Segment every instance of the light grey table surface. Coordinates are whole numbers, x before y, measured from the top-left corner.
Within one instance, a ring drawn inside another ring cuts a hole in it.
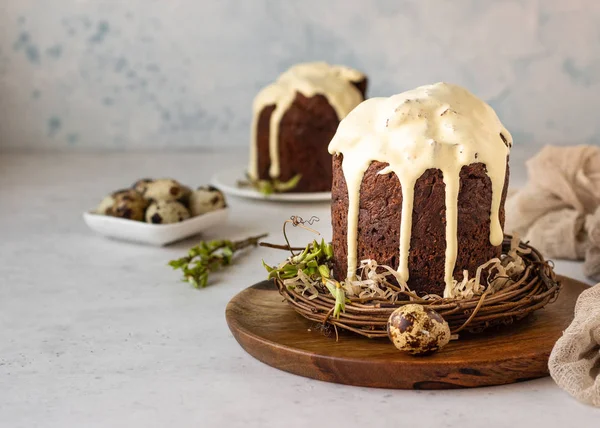
[[[263,248],[247,254],[226,272],[217,276],[218,283],[200,291],[178,281],[180,276],[165,265],[168,260],[184,254],[199,238],[159,248],[114,241],[93,234],[82,221],[82,212],[93,207],[104,194],[146,176],[171,176],[191,185],[205,184],[216,170],[234,165],[243,165],[246,153],[174,153],[50,154],[0,153],[0,427],[297,427],[315,426],[374,427],[398,426],[439,427],[598,427],[600,411],[580,404],[557,387],[550,378],[506,386],[446,391],[402,391],[360,388],[321,382],[278,371],[246,355],[229,332],[224,315],[225,304],[238,292],[264,277],[261,259],[277,263],[283,254]],[[292,214],[321,217],[317,227],[330,238],[329,204],[279,204],[230,198],[231,221],[210,231],[206,236],[237,238],[268,231],[272,241],[281,241],[281,222]],[[526,179],[522,161],[531,154],[523,146],[512,153],[512,184],[521,185]],[[556,262],[557,272],[585,281],[578,262]],[[296,242],[306,242],[307,235],[294,230]]]

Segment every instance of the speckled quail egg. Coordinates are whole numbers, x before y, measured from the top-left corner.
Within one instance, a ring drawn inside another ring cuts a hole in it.
[[[94,212],[98,214],[107,215],[108,212],[112,207],[115,201],[114,197],[111,195],[107,195],[109,196],[104,197],[100,203],[98,205],[94,211]]]
[[[138,180],[132,185],[132,189],[143,195],[147,189],[148,185],[154,181],[153,179],[147,178],[143,178]]]
[[[184,196],[185,192],[184,186],[175,180],[166,178],[158,179],[147,183],[146,189],[143,195],[145,199],[156,201],[176,201],[180,199]]]
[[[433,310],[422,305],[414,304],[407,304],[395,310],[390,316],[388,320],[387,329],[389,338],[399,350],[415,355],[425,355],[430,354],[447,345],[450,340],[451,335],[449,326],[442,316]]]
[[[184,206],[189,207],[189,203],[190,197],[192,193],[192,189],[187,186],[181,184],[183,191],[182,197],[178,199],[178,202],[182,203]]]
[[[133,199],[137,197],[136,192],[132,189],[123,189],[113,192],[105,197],[103,199],[94,211],[98,214],[109,215],[112,208],[115,202],[115,198],[119,195],[123,195],[128,194],[132,195]]]
[[[190,195],[189,204],[190,210],[192,215],[195,216],[201,215],[209,212],[223,208],[226,206],[225,198],[222,192],[213,186],[203,186],[200,187]]]
[[[140,221],[144,221],[144,215],[148,202],[137,192],[132,189],[128,189],[126,190],[120,191],[113,193],[114,202],[112,206],[107,210],[106,214],[110,216],[123,218]]]
[[[158,200],[150,204],[150,205],[146,211],[145,218],[148,223],[159,224],[167,224],[180,222],[189,218],[190,214],[187,208],[179,202],[175,201],[170,201]]]

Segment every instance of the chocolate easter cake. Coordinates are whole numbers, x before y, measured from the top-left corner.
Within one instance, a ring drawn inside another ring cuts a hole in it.
[[[364,74],[346,67],[317,62],[299,64],[286,71],[272,84],[264,88],[256,97],[253,104],[253,116],[251,135],[249,164],[247,173],[251,180],[276,180],[280,182],[286,182],[299,175],[301,179],[291,192],[310,192],[329,191],[331,187],[332,171],[331,156],[328,152],[327,147],[336,130],[339,123],[351,110],[364,100],[367,84],[367,79]]]
[[[460,86],[438,83],[386,98],[374,98],[363,102],[342,121],[328,149],[333,155],[332,217],[334,258],[333,271],[337,280],[355,277],[359,262],[364,259],[375,259],[379,264],[393,267],[410,288],[420,294],[450,295],[456,280],[462,279],[464,270],[472,277],[478,267],[490,259],[500,256],[503,237],[504,205],[508,184],[508,155],[513,140],[490,106]]]

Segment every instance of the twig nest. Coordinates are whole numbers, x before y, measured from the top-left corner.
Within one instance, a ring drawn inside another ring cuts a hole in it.
[[[114,202],[111,207],[106,210],[106,214],[110,216],[123,218],[140,221],[144,221],[144,215],[148,202],[138,193],[132,189],[128,189],[113,193],[111,196]]]
[[[387,330],[390,339],[399,350],[415,355],[424,355],[432,353],[445,346],[450,340],[451,335],[449,325],[437,312],[422,305],[414,304],[408,304],[395,309],[388,319]]]
[[[185,188],[177,181],[172,179],[165,178],[155,180],[148,183],[142,197],[148,200],[159,201],[176,201],[185,196]]]
[[[192,192],[189,198],[189,204],[190,210],[193,216],[197,216],[226,207],[226,202],[223,193],[213,186],[198,187],[196,191]]]
[[[176,201],[170,201],[158,200],[150,205],[146,211],[145,219],[148,223],[159,224],[167,224],[176,223],[188,219],[190,216],[188,209],[182,204]]]

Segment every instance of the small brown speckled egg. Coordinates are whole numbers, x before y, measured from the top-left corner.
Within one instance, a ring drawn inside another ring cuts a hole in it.
[[[206,187],[200,187],[190,195],[189,202],[190,210],[193,216],[197,216],[226,207],[226,202],[223,193],[218,189],[212,186],[208,186]]]
[[[426,355],[434,352],[448,344],[451,335],[449,325],[437,312],[422,305],[414,304],[407,304],[395,310],[389,317],[387,327],[388,335],[390,339],[399,350],[415,355]]]
[[[128,188],[115,191],[110,195],[114,198],[116,198],[119,196],[125,195],[129,195],[134,198],[140,196],[139,192],[133,189]]]
[[[132,189],[143,195],[147,189],[148,185],[154,181],[153,179],[147,178],[137,180],[132,186]]]
[[[158,179],[148,183],[145,191],[143,195],[145,199],[156,201],[176,201],[184,197],[185,191],[184,187],[180,183],[172,179],[164,178],[162,179]]]
[[[192,189],[187,186],[183,185],[181,185],[183,191],[182,194],[181,198],[178,199],[178,202],[182,203],[187,208],[189,208],[189,203],[190,197],[192,193]]]
[[[132,189],[127,189],[129,190],[120,191],[113,193],[114,202],[112,206],[107,210],[106,214],[110,216],[124,218],[139,221],[144,221],[144,215],[148,202],[137,192]]]
[[[115,201],[114,197],[111,195],[109,195],[102,199],[102,200],[98,205],[94,211],[94,212],[98,214],[107,215],[108,212],[112,207]]]
[[[180,222],[189,218],[190,214],[187,208],[182,204],[176,201],[163,201],[159,200],[152,203],[148,208],[145,215],[146,222],[156,224],[168,224]]]

